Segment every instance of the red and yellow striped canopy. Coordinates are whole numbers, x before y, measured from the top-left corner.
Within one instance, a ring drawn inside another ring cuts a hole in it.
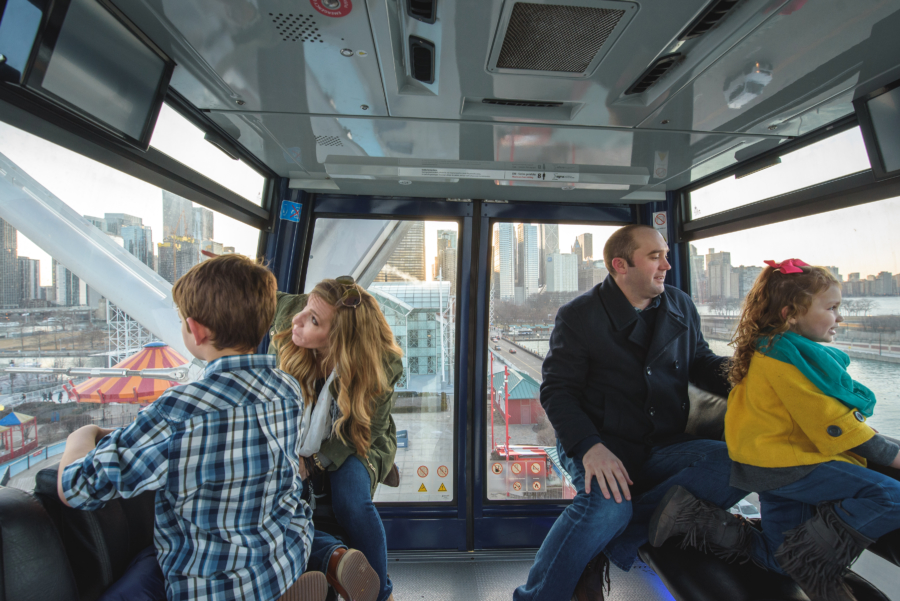
[[[107,403],[111,402],[147,404],[153,402],[167,389],[179,383],[173,381],[134,377],[117,378],[112,376],[101,378],[92,378],[76,386],[76,397],[79,402]],[[117,364],[113,367],[134,370],[175,367],[186,364],[187,360],[164,343],[155,342],[145,345],[141,351]]]

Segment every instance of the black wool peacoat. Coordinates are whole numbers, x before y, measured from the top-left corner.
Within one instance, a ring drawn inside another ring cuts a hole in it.
[[[685,431],[689,410],[688,381],[707,391],[728,396],[728,385],[723,373],[725,358],[713,354],[701,333],[699,315],[690,297],[680,290],[667,285],[661,297],[652,331],[609,276],[603,282],[559,309],[542,369],[543,379],[540,389],[540,401],[565,451],[571,455],[581,442],[598,435],[603,444],[621,460],[632,479],[636,479],[652,448],[692,439]]]

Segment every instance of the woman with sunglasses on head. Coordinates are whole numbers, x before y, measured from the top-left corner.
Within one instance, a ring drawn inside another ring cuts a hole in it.
[[[277,353],[280,368],[298,380],[310,410],[303,416],[300,455],[308,457],[307,465],[300,467],[305,480],[313,472],[323,472],[323,478],[313,478],[315,494],[328,478],[335,517],[348,535],[350,547],[360,550],[378,575],[380,588],[377,601],[392,600],[392,584],[387,575],[387,547],[383,525],[372,501],[377,485],[386,481],[395,487],[398,476],[393,463],[397,447],[396,428],[391,415],[395,384],[402,375],[401,350],[374,297],[347,276],[320,281],[308,295],[279,294],[269,353]],[[337,550],[326,566],[314,566],[312,557],[309,568],[324,571],[332,584],[331,564],[336,565],[343,550]]]

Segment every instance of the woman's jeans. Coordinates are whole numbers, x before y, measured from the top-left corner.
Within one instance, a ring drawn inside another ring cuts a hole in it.
[[[332,508],[339,524],[346,531],[348,546],[362,552],[380,579],[381,591],[377,601],[384,601],[391,595],[393,586],[387,574],[387,545],[383,524],[371,498],[371,481],[367,468],[356,456],[349,456],[337,471],[327,472],[327,476],[330,480]],[[335,549],[342,546],[332,536],[316,531],[307,569],[326,572],[328,560]]]
[[[590,495],[584,492],[584,468],[581,460],[568,457],[558,442],[557,447],[561,465],[572,478],[577,494],[573,501],[555,522],[537,554],[526,583],[515,590],[513,597],[515,601],[569,601],[586,564],[602,551],[620,568],[627,571],[633,563],[639,546],[647,542],[649,521],[659,501],[668,489],[676,485],[683,486],[696,496],[722,507],[728,508],[745,496],[746,492],[729,486],[731,463],[724,441],[694,440],[662,447],[654,447],[647,461],[638,474],[630,474],[635,486],[647,492],[632,495],[632,501],[615,502],[614,498],[604,499],[596,480],[592,482]]]
[[[751,554],[754,561],[777,573],[784,573],[774,556],[775,552],[783,542],[785,533],[814,516],[817,504],[830,501],[839,501],[835,508],[838,517],[852,529],[871,539],[875,539],[900,527],[900,482],[872,470],[842,461],[831,461],[819,465],[808,475],[786,486],[759,493],[763,531],[759,534],[755,529]]]

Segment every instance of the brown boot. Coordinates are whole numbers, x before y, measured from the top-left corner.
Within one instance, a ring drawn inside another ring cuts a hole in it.
[[[328,563],[327,576],[327,581],[345,601],[375,601],[380,591],[380,581],[378,575],[368,562],[362,552],[354,549],[339,548],[332,555]]]
[[[308,571],[301,575],[299,579],[280,597],[278,601],[325,601],[328,593],[328,586],[325,575],[317,571]]]
[[[573,601],[604,601],[604,589],[607,594],[610,589],[610,575],[609,577],[610,563],[608,558],[602,551],[588,563],[583,572],[576,586],[573,597]]]
[[[841,520],[836,511],[833,502],[819,505],[815,517],[786,533],[784,541],[775,553],[775,557],[784,571],[790,575],[812,601],[856,601],[855,597],[843,578],[853,561],[874,541],[858,533]]]
[[[749,552],[752,539],[751,526],[744,520],[733,515],[709,502],[698,499],[681,486],[674,486],[667,491],[651,518],[649,528],[649,541],[652,546],[658,547],[671,537],[684,534],[682,548],[693,547],[705,552],[711,552],[729,562],[737,560],[742,564],[750,560]]]

